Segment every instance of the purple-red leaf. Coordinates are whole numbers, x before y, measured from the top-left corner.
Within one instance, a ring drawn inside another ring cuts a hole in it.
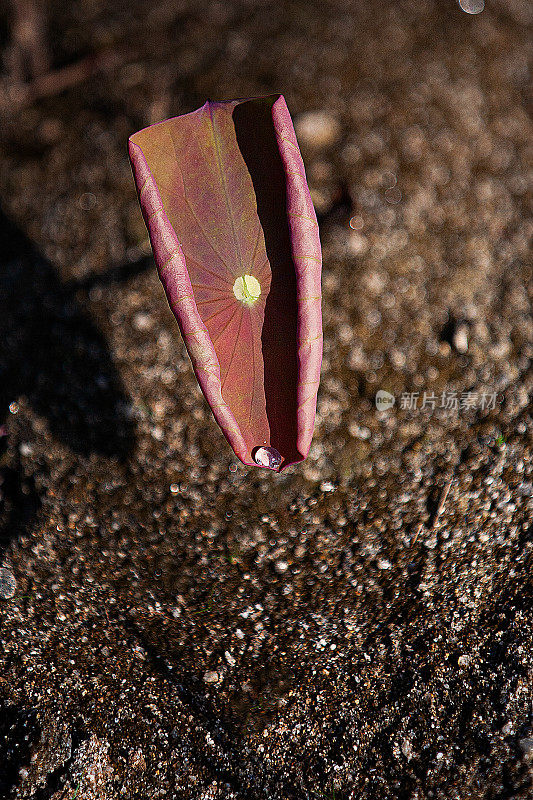
[[[322,353],[321,292],[321,255],[318,228],[290,115],[282,95],[249,100],[207,104],[196,111],[144,129],[130,138],[129,150],[139,197],[162,283],[181,330],[200,385],[216,419],[235,452],[246,465],[260,464],[277,470],[306,458],[312,438]]]

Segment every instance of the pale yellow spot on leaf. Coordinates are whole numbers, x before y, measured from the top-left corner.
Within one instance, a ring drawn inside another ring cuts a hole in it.
[[[255,276],[249,275],[245,275],[237,278],[234,283],[233,288],[233,292],[235,296],[239,301],[248,306],[253,306],[261,294],[261,287],[259,282]]]

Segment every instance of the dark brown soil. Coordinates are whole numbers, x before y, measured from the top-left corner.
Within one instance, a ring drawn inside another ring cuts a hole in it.
[[[0,123],[0,567],[0,796],[20,800],[223,800],[426,800],[517,800],[533,797],[530,760],[533,728],[533,488],[531,195],[532,132],[526,109],[532,14],[528,0],[490,0],[480,15],[466,14],[453,0],[274,2],[139,2],[53,0],[49,20],[53,64],[59,68],[106,46],[122,53],[118,64],[87,82],[4,115]],[[206,407],[154,270],[127,160],[126,137],[141,127],[215,99],[251,96],[283,91],[296,121],[323,239],[325,351],[315,439],[308,461],[279,476],[237,464]],[[373,399],[380,388],[395,394],[396,405],[378,413]],[[420,392],[417,410],[406,409],[401,395]],[[0,46],[7,43],[7,16],[0,16]],[[456,391],[459,409],[439,406]]]

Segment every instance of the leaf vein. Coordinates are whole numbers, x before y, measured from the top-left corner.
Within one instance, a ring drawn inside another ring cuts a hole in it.
[[[243,314],[242,310],[241,313],[238,330],[236,335],[233,349],[228,366],[227,372],[221,385],[221,391],[223,391],[226,381],[229,375],[234,358],[239,338],[240,332],[242,326]]]

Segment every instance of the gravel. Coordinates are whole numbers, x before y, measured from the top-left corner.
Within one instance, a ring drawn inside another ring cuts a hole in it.
[[[8,569],[0,568],[0,600],[7,600],[15,596],[17,585],[16,580],[13,574]]]
[[[453,2],[205,3],[117,3],[50,4],[53,61],[60,66],[100,47],[127,45],[128,57],[108,73],[0,120],[0,564],[9,577],[0,606],[0,796],[19,800],[140,799],[391,800],[530,799],[533,676],[532,307],[530,171],[532,126],[526,112],[531,6],[520,0],[495,0],[473,15]],[[126,156],[127,135],[149,123],[199,107],[207,98],[243,97],[282,90],[297,123],[306,169],[319,215],[324,256],[324,361],[315,436],[308,460],[280,475],[238,465],[206,407],[154,270]],[[379,412],[374,399],[380,389],[394,397],[394,404]]]

